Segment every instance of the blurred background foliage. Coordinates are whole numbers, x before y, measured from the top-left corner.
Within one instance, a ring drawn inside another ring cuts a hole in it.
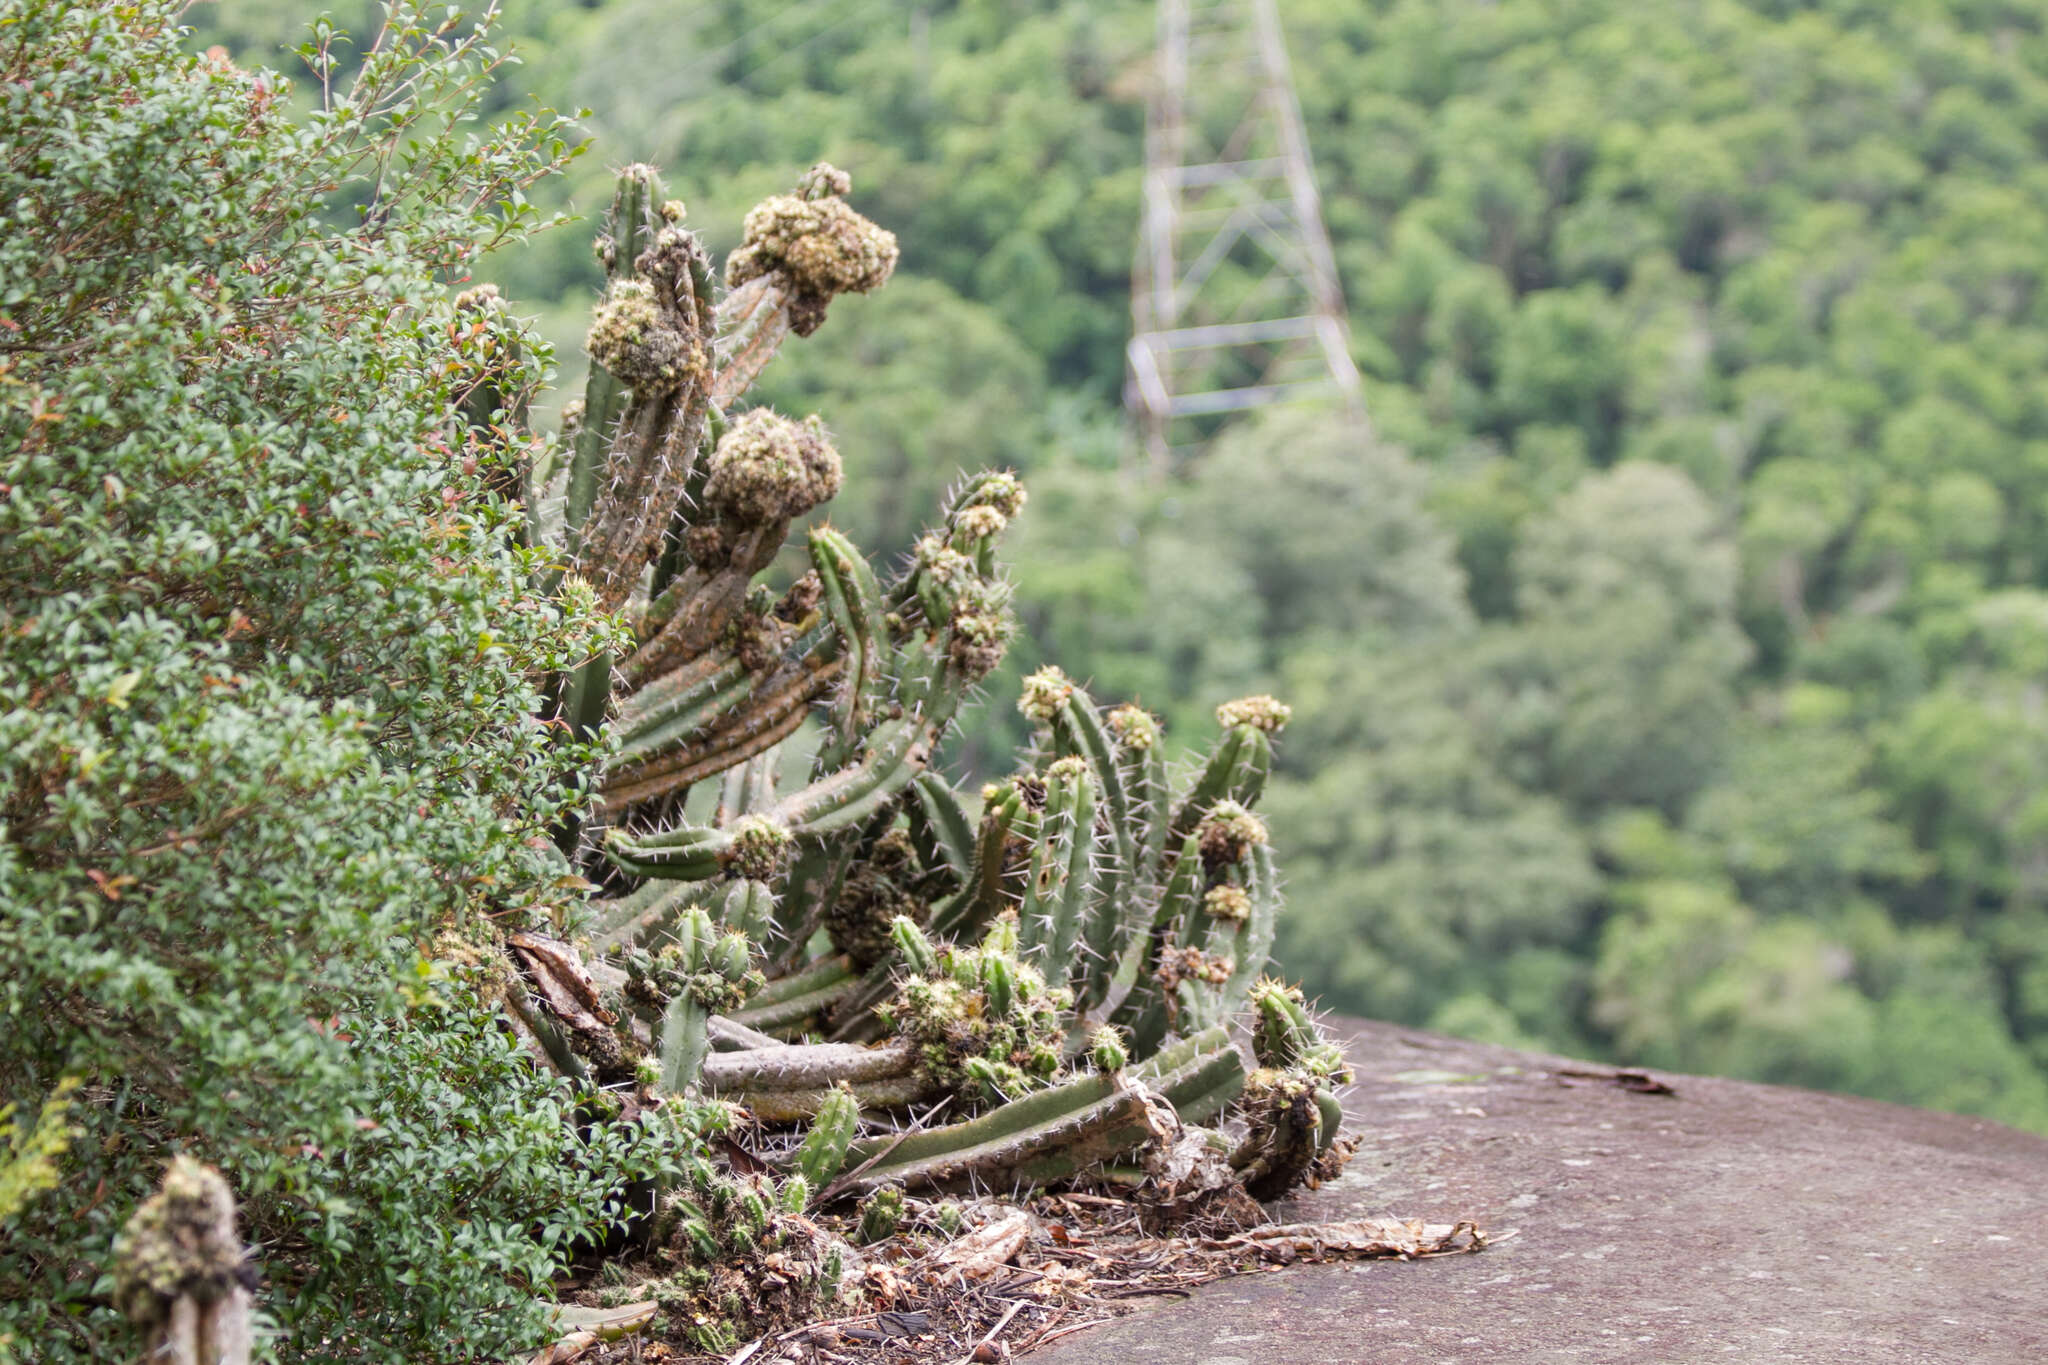
[[[745,207],[823,156],[853,171],[856,206],[900,234],[904,264],[889,291],[840,303],[828,328],[771,370],[764,400],[832,423],[856,491],[832,516],[871,548],[904,548],[913,512],[963,469],[1015,465],[1035,490],[1015,557],[1026,633],[1011,671],[1054,657],[1106,696],[1138,698],[1193,742],[1218,699],[1268,686],[1297,705],[1272,803],[1293,879],[1281,957],[1331,1007],[1575,1053],[1849,1090],[2048,1128],[2048,115],[2048,10],[2011,0],[1282,0],[1377,438],[1306,409],[1241,428],[1163,488],[1139,479],[1118,407],[1154,8],[1137,0],[507,0],[509,30],[525,60],[494,100],[586,108],[596,153],[553,191],[586,216],[601,208],[610,165],[658,162],[715,248],[733,246]],[[488,272],[561,343],[568,370],[599,271],[575,229],[489,263]],[[198,39],[278,64],[314,7],[228,0],[193,10]],[[970,756],[1007,751],[1015,718],[991,706],[959,741]],[[360,27],[372,7],[340,0],[336,21]]]

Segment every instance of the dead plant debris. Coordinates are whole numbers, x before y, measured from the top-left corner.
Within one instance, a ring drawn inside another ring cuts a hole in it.
[[[639,1335],[607,1341],[581,1340],[575,1353],[546,1355],[551,1364],[611,1365],[626,1361],[689,1365],[970,1365],[1010,1360],[1059,1337],[1108,1321],[1155,1297],[1186,1297],[1201,1283],[1293,1265],[1366,1258],[1416,1259],[1476,1252],[1488,1246],[1488,1235],[1469,1220],[1443,1225],[1391,1218],[1263,1225],[1238,1222],[1235,1204],[1209,1218],[1162,1229],[1157,1208],[1141,1200],[1091,1193],[1054,1193],[1019,1204],[989,1198],[967,1207],[958,1235],[947,1236],[913,1214],[897,1236],[865,1249],[866,1261],[857,1272],[867,1312],[828,1320],[785,1323],[713,1355],[683,1344],[687,1338],[657,1316]],[[630,1281],[605,1291],[612,1299],[647,1287]],[[596,1302],[600,1292],[593,1285],[578,1296]]]

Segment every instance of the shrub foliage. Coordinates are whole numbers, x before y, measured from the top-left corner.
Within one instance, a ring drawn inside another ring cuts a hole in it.
[[[475,129],[468,101],[499,58],[479,31],[400,2],[349,80],[296,94],[275,78],[181,51],[177,3],[0,2],[0,962],[0,1099],[22,1124],[75,1085],[59,1184],[25,1180],[0,1226],[0,1336],[49,1360],[119,1358],[104,1269],[114,1236],[173,1150],[219,1165],[242,1198],[297,1357],[420,1360],[493,1355],[530,1341],[538,1324],[525,1289],[617,1218],[613,1180],[674,1162],[684,1120],[648,1120],[584,1141],[563,1119],[567,1095],[519,1064],[480,1004],[466,947],[495,923],[546,919],[573,881],[543,832],[575,802],[589,748],[537,723],[537,680],[603,645],[611,627],[583,605],[535,598],[508,504],[489,495],[498,457],[453,416],[479,382],[514,396],[539,381],[547,353],[456,311],[445,284],[483,247],[533,229],[520,187],[572,153],[545,117]],[[317,77],[331,67],[319,32],[307,54]]]

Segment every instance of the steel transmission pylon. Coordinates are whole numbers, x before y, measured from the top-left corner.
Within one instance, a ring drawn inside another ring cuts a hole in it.
[[[1128,348],[1126,406],[1140,422],[1154,467],[1162,472],[1205,445],[1231,414],[1315,394],[1338,394],[1364,419],[1358,371],[1350,358],[1343,303],[1274,0],[1160,0],[1157,69],[1148,116],[1143,226],[1133,278],[1134,334]]]

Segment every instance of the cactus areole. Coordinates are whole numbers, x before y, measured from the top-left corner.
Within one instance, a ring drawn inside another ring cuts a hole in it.
[[[838,493],[844,471],[823,422],[740,405],[786,338],[815,331],[833,297],[881,287],[897,259],[894,239],[849,206],[849,178],[826,165],[752,212],[719,288],[711,261],[652,167],[627,167],[598,247],[609,278],[589,328],[590,382],[575,411],[568,464],[536,501],[559,507],[562,561],[633,626],[629,645],[558,680],[558,715],[618,739],[596,783],[602,823],[565,838],[602,894],[562,940],[521,934],[507,1007],[544,1057],[580,1084],[630,1091],[639,1108],[685,1092],[737,1103],[768,1127],[762,1154],[789,1174],[780,1210],[723,1183],[662,1226],[674,1247],[718,1250],[799,1218],[808,1202],[861,1198],[861,1236],[883,1238],[902,1216],[902,1191],[1090,1182],[1106,1170],[1163,1170],[1158,1157],[1199,1124],[1259,1197],[1273,1198],[1341,1161],[1333,1090],[1348,1074],[1295,991],[1262,977],[1281,904],[1273,849],[1256,807],[1289,709],[1269,696],[1219,706],[1220,737],[1183,778],[1172,778],[1160,721],[1131,704],[1102,712],[1082,685],[1051,666],[1026,678],[1018,705],[1037,733],[1014,775],[967,799],[930,763],[961,705],[999,663],[1013,627],[996,545],[1027,499],[1010,472],[982,473],[956,488],[902,570],[882,574],[837,530],[808,533],[809,571],[779,597],[759,582],[801,518]],[[808,767],[784,764],[782,742],[809,724]],[[901,1132],[910,1105],[946,1118]]]

